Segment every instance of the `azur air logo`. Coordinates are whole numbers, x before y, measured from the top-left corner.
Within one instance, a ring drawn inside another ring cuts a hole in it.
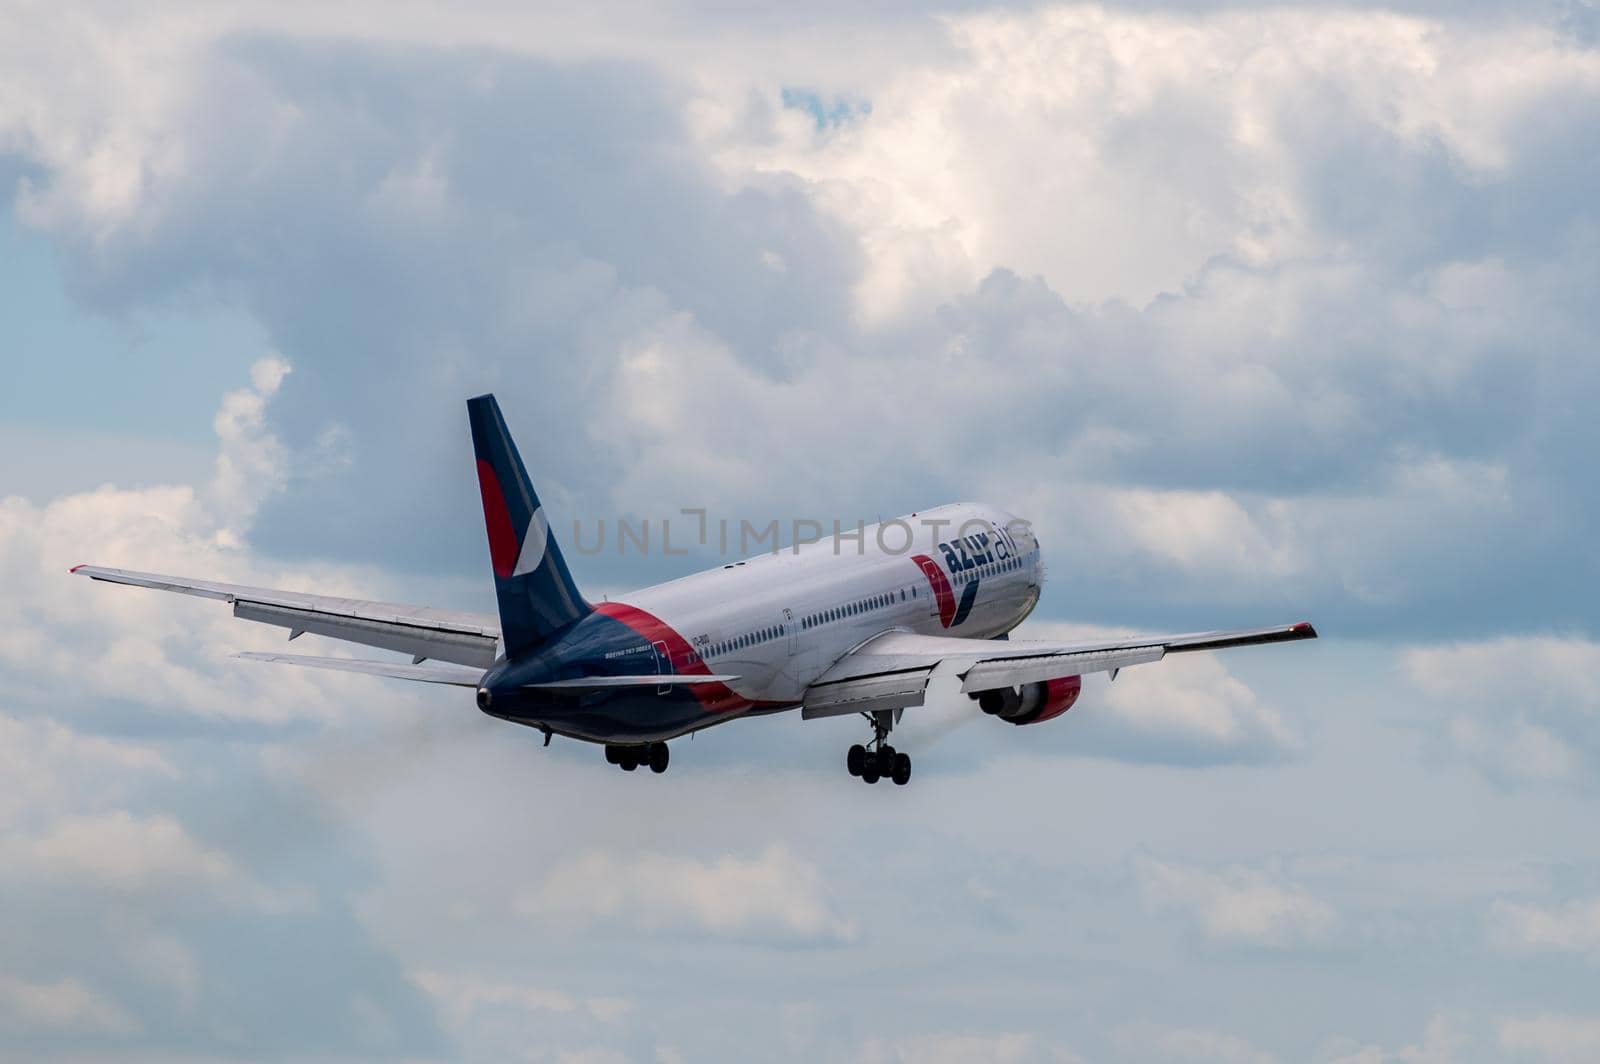
[[[996,525],[991,529],[963,535],[936,545],[945,563],[944,569],[928,555],[917,555],[912,558],[928,581],[935,598],[942,626],[946,628],[961,624],[969,615],[976,600],[980,581],[976,575],[966,580],[958,602],[945,571],[954,576],[1008,559],[1020,553],[1010,534]]]

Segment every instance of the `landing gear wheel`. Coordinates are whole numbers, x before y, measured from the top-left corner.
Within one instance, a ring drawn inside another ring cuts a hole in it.
[[[605,747],[605,758],[608,764],[615,765],[619,764],[619,750],[615,745],[607,744]]]
[[[648,759],[649,767],[653,773],[660,774],[665,772],[669,763],[669,750],[667,744],[663,742],[658,742],[650,745]]]
[[[895,750],[888,741],[898,711],[880,710],[861,714],[873,727],[873,738],[870,743],[853,745],[848,749],[846,761],[848,772],[869,784],[877,783],[880,779],[892,779],[898,786],[909,782],[911,767],[909,756]]]
[[[639,760],[638,753],[632,749],[625,749],[619,752],[619,759],[618,763],[623,770],[630,772],[636,770],[639,765]]]

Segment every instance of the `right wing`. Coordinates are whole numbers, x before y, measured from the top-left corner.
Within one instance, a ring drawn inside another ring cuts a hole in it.
[[[1123,667],[1157,661],[1172,653],[1219,649],[1316,638],[1316,631],[1308,622],[1289,625],[1086,643],[992,640],[923,635],[901,630],[886,631],[848,652],[806,690],[801,715],[807,719],[860,712],[899,710],[921,705],[932,670],[942,664],[954,665],[962,681],[962,692],[970,693],[1095,672],[1115,673]]]
[[[291,640],[306,632],[365,645],[412,654],[415,664],[429,659],[486,669],[495,662],[500,632],[497,618],[492,616],[237,585],[195,579],[84,565],[70,571],[96,580],[187,594],[232,603],[234,616],[289,629]]]

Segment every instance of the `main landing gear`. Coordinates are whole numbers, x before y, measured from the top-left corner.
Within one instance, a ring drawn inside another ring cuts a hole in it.
[[[639,745],[606,745],[605,750],[606,761],[610,764],[617,765],[625,771],[632,772],[642,765],[648,765],[652,772],[659,774],[665,772],[669,763],[669,748],[663,741]]]
[[[880,711],[866,715],[874,727],[874,740],[867,745],[855,744],[849,750],[847,756],[847,768],[850,774],[872,785],[882,778],[892,779],[895,784],[902,786],[909,782],[911,774],[911,760],[908,754],[896,751],[887,741],[893,725],[893,711]]]

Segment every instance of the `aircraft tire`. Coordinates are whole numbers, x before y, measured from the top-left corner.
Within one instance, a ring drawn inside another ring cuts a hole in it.
[[[876,755],[869,753],[866,758],[861,777],[867,784],[875,784],[880,778],[880,773]]]
[[[899,753],[894,757],[892,776],[893,781],[896,785],[903,786],[909,782],[911,775],[911,760],[908,754]]]
[[[658,774],[664,773],[667,769],[670,758],[670,753],[667,744],[663,742],[652,743],[649,749],[648,763],[652,772]]]
[[[862,774],[867,753],[864,746],[857,744],[850,747],[847,756],[847,770],[851,776],[860,777]]]
[[[619,758],[619,749],[614,745],[608,743],[605,747],[605,758],[608,764],[616,765],[620,763]]]

